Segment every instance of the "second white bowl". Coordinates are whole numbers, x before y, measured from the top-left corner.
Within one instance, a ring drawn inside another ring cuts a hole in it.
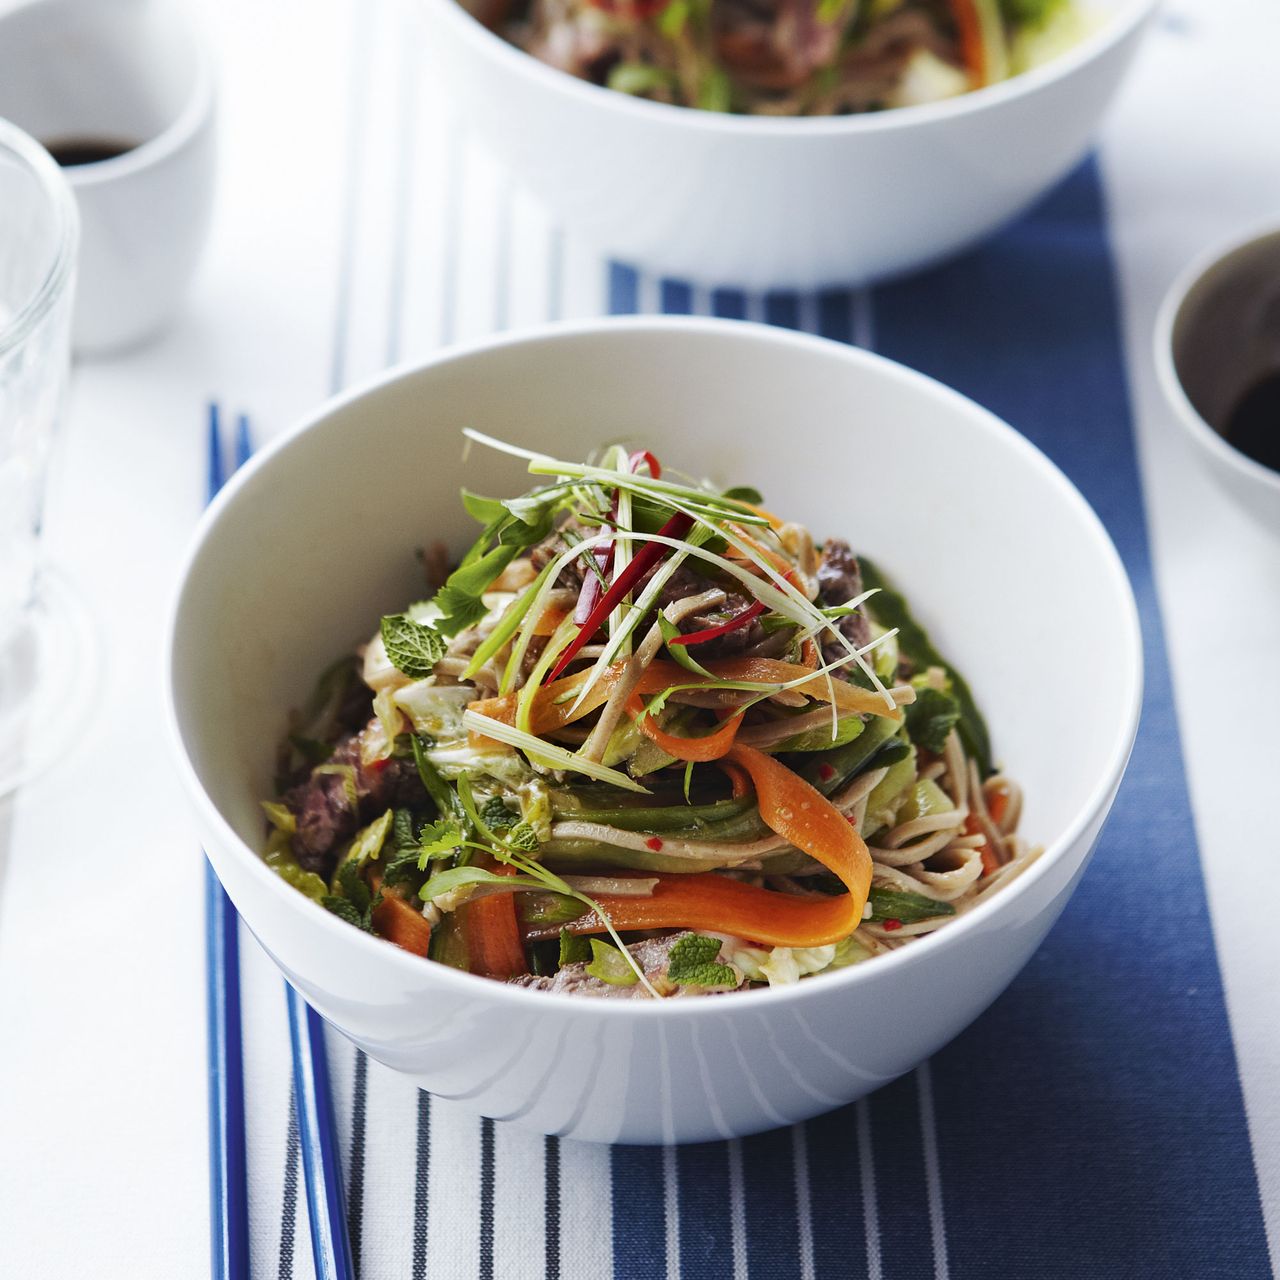
[[[980,239],[1030,203],[1082,156],[1133,55],[1156,0],[1091,0],[1106,20],[1084,43],[1039,68],[1000,84],[937,104],[845,117],[784,119],[726,115],[650,102],[580,81],[531,57],[486,29],[454,0],[420,0],[425,21],[424,46],[454,96],[458,116],[568,225],[615,258],[670,276],[754,289],[868,282],[923,266]]]

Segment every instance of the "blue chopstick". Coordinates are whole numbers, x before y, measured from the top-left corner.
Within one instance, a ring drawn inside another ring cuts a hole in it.
[[[237,915],[210,866],[206,866],[209,915],[211,1189],[213,1217],[213,1280],[240,1280],[248,1275],[248,1245],[243,1077],[241,1049]],[[355,1273],[347,1223],[344,1190],[324,1038],[324,1022],[286,982],[298,1131],[311,1230],[316,1280],[354,1280]],[[212,499],[225,479],[218,404],[211,403],[209,413],[209,494]],[[233,446],[236,469],[252,456],[251,430],[246,414],[237,417]]]
[[[317,1280],[353,1280],[355,1273],[347,1222],[342,1175],[327,1064],[323,1021],[287,981],[285,985],[293,1063],[294,1089],[315,1269]]]
[[[249,1247],[245,1118],[241,1017],[238,917],[207,858],[205,870],[211,1222],[211,1273],[213,1280],[249,1280]],[[209,451],[208,492],[211,500],[225,481],[217,404],[209,405]]]

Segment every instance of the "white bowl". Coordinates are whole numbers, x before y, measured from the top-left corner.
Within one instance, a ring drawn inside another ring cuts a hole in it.
[[[881,279],[942,258],[983,237],[1030,203],[1080,158],[1130,62],[1156,0],[1084,0],[1107,17],[1100,28],[1076,48],[1025,75],[945,102],[857,116],[789,119],[732,116],[651,102],[589,84],[538,61],[486,29],[454,0],[420,0],[425,48],[455,99],[458,116],[568,225],[615,258],[676,277],[748,288],[807,287]]]
[[[1273,226],[1213,248],[1194,260],[1171,286],[1158,315],[1154,332],[1155,365],[1161,390],[1196,457],[1226,493],[1270,532],[1280,532],[1280,474],[1235,448],[1221,433],[1242,395],[1263,378],[1280,372],[1280,228]]]
[[[295,985],[324,1016],[375,1058],[483,1114],[582,1139],[649,1143],[737,1136],[801,1119],[854,1099],[909,1069],[958,1033],[998,995],[1044,938],[1081,874],[1125,768],[1138,717],[1142,665],[1134,600],[1114,547],[1084,499],[1039,451],[989,413],[931,380],[869,353],[803,335],[725,321],[656,318],[553,327],[450,351],[421,366],[393,372],[334,401],[263,452],[231,482],[202,521],[184,575],[169,637],[169,711],[181,768],[206,850],[245,921]],[[999,753],[1026,787],[1025,831],[1047,845],[1043,858],[986,904],[897,953],[796,986],[700,1000],[607,1002],[518,989],[419,959],[341,922],[283,883],[257,856],[264,839],[260,799],[271,795],[273,752],[289,709],[301,703],[324,664],[369,634],[378,618],[421,593],[414,549],[437,536],[459,549],[473,538],[457,489],[515,494],[530,483],[518,462],[477,448],[464,466],[458,428],[464,424],[563,456],[577,457],[611,437],[646,441],[667,465],[763,489],[769,505],[808,522],[816,535],[845,535],[896,577],[939,644],[971,679]]]

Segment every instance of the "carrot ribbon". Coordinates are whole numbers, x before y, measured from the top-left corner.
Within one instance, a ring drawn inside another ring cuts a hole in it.
[[[872,864],[868,848],[852,826],[826,798],[783,764],[752,748],[735,744],[726,757],[749,776],[757,792],[761,817],[772,830],[822,863],[840,879],[849,892],[836,896],[788,894],[762,889],[716,873],[660,875],[651,897],[600,895],[597,901],[616,929],[691,928],[731,933],[767,945],[801,947],[831,944],[848,936],[860,923],[871,882]],[[602,918],[592,911],[564,926],[574,933],[588,934],[605,930]]]

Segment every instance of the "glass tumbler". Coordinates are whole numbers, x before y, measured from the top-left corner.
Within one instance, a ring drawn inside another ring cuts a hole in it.
[[[0,794],[7,792],[44,761],[55,737],[64,726],[67,709],[53,687],[80,663],[77,607],[64,588],[40,573],[38,553],[46,475],[53,439],[63,412],[69,369],[69,330],[78,230],[75,200],[58,166],[41,146],[15,127],[0,118]]]

